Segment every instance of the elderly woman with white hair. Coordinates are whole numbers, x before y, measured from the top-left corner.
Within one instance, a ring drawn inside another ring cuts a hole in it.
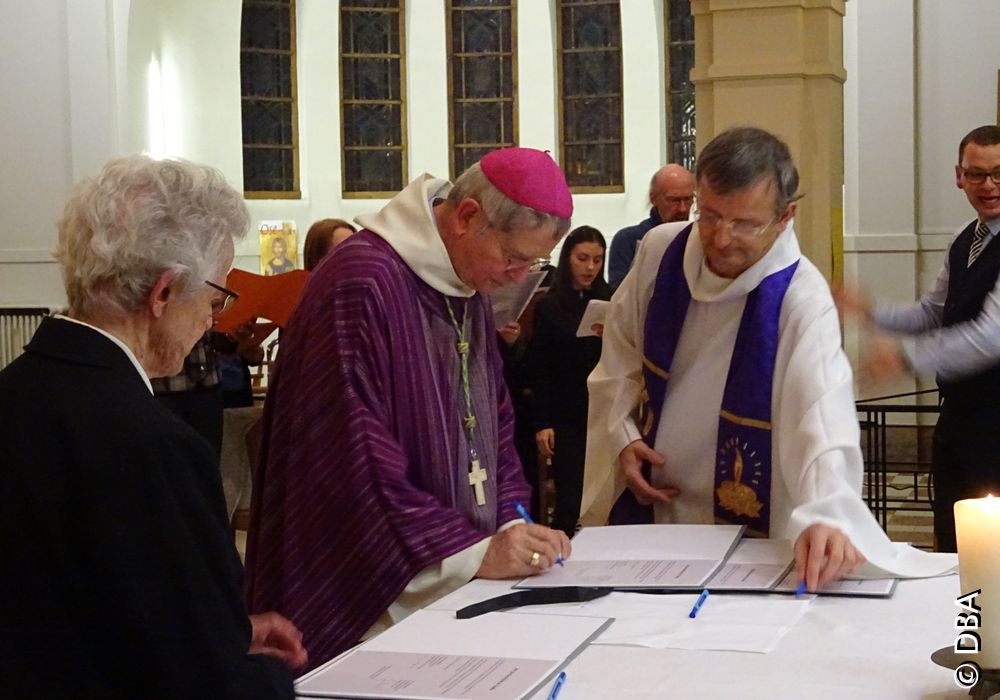
[[[190,349],[233,295],[223,285],[234,255],[234,240],[244,235],[249,219],[241,197],[216,170],[192,163],[135,156],[112,160],[97,177],[80,185],[64,209],[55,254],[61,264],[69,306],[66,314],[45,319],[21,356],[0,373],[0,442],[5,450],[0,472],[0,610],[5,630],[0,643],[0,697],[292,698],[291,680],[285,666],[301,666],[307,659],[296,627],[274,612],[248,618],[241,595],[241,565],[227,528],[220,478],[210,445],[153,399],[149,378],[176,374]]]

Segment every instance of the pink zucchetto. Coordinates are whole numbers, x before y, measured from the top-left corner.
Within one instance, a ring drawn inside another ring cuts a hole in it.
[[[547,152],[529,148],[511,147],[490,152],[480,160],[481,170],[492,185],[514,202],[540,212],[567,219],[571,217],[573,210],[572,198],[562,170]]]

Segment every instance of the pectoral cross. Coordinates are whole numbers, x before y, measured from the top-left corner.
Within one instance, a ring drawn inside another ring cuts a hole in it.
[[[478,458],[471,461],[471,469],[468,477],[470,486],[474,488],[475,492],[476,501],[479,506],[483,506],[486,502],[483,484],[487,479],[487,471],[481,468]]]

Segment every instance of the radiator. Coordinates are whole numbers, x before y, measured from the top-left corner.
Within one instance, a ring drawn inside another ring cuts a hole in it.
[[[45,316],[49,314],[49,308],[0,308],[0,369],[11,362],[23,352],[23,347],[30,339]]]

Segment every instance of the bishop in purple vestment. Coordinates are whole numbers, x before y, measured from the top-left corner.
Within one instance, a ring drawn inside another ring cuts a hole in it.
[[[363,230],[335,249],[313,273],[281,343],[281,359],[266,403],[260,465],[255,478],[246,567],[248,604],[251,610],[279,610],[300,627],[315,666],[475,577],[504,578],[536,574],[571,552],[564,534],[519,520],[514,501],[528,502],[530,493],[512,442],[513,416],[495,340],[495,326],[486,293],[524,279],[530,267],[548,254],[568,228],[573,204],[560,169],[545,152],[513,147],[490,153],[451,185],[428,175],[420,176],[376,214],[358,217]]]

